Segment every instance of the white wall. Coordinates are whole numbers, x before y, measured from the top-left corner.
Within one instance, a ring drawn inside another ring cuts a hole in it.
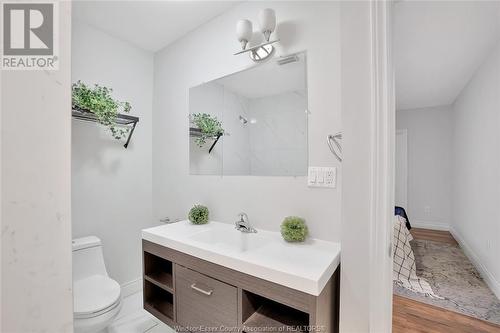
[[[184,217],[194,203],[203,203],[210,208],[212,219],[233,223],[241,210],[247,212],[251,222],[257,227],[272,230],[278,230],[283,217],[289,215],[299,215],[305,217],[309,225],[312,236],[329,240],[340,240],[340,183],[336,190],[306,188],[306,177],[206,176],[189,176],[189,142],[186,134],[188,126],[188,94],[189,88],[246,68],[253,64],[246,55],[233,56],[240,46],[234,36],[235,23],[243,17],[255,21],[260,10],[267,7],[275,8],[278,17],[277,38],[282,39],[278,46],[278,55],[307,50],[309,101],[309,164],[316,166],[339,166],[325,143],[327,134],[338,132],[341,128],[340,101],[340,64],[339,3],[335,2],[245,2],[199,28],[155,55],[155,78],[153,138],[153,185],[154,217]]]
[[[452,176],[450,171],[452,167],[452,121],[453,111],[451,106],[440,106],[427,108],[396,111],[396,129],[407,129],[408,177],[408,207],[406,207],[412,226],[433,229],[448,229],[451,222],[451,186]]]
[[[58,71],[2,71],[1,109],[2,123],[1,152],[2,173],[1,270],[2,278],[0,307],[2,320],[0,331],[12,333],[33,332],[72,332],[73,317],[72,302],[71,241],[70,165],[71,161],[70,69],[71,63],[70,48],[71,2],[60,2],[59,7],[59,37],[60,63]]]
[[[152,196],[151,153],[153,70],[153,55],[130,45],[75,20],[73,25],[72,68],[72,82],[79,80],[89,84],[97,83],[112,88],[114,98],[132,103],[131,114],[140,118],[128,148],[123,147],[124,141],[113,140],[108,129],[97,124],[73,120],[72,147],[72,173],[73,237],[95,235],[102,239],[108,273],[122,285],[139,278],[141,274],[141,237],[140,230],[155,224],[152,219]]]
[[[498,212],[500,200],[500,43],[494,50],[459,96],[454,105],[453,163],[454,167],[453,180],[453,205],[452,232],[459,241],[466,252],[479,267],[483,276],[495,293],[500,297],[500,221]]]
[[[341,244],[342,258],[340,301],[340,332],[370,332],[370,313],[369,302],[370,282],[368,278],[370,265],[370,258],[368,254],[370,250],[370,236],[369,231],[370,209],[365,208],[371,205],[368,184],[370,184],[370,166],[371,146],[366,138],[358,133],[370,133],[370,121],[359,122],[358,119],[370,119],[370,99],[365,97],[371,95],[370,67],[371,61],[369,56],[371,43],[367,27],[370,21],[370,5],[366,2],[344,2],[342,6],[342,84],[343,162],[342,217],[342,225]]]

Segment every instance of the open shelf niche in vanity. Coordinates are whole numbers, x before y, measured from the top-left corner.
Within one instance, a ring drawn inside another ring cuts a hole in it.
[[[174,264],[170,261],[150,253],[144,252],[143,259],[143,268],[144,276],[143,280],[144,300],[144,308],[151,313],[166,323],[171,325],[175,322],[174,299],[174,271],[173,273]]]
[[[288,332],[287,327],[293,327],[297,332],[306,331],[310,321],[308,313],[301,311],[253,293],[243,290],[242,295],[242,318],[243,326],[249,329],[249,332],[259,332],[259,328],[266,327],[268,331],[279,332]]]
[[[334,272],[318,296],[237,271],[143,239],[144,277],[144,308],[162,321],[178,330],[182,327],[188,331],[197,331],[202,327],[213,332],[282,332],[293,331],[297,332],[316,331],[328,333],[338,332],[339,296],[339,266]]]

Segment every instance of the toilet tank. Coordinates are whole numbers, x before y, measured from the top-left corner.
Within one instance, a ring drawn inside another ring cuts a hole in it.
[[[74,281],[94,275],[101,275],[108,276],[106,269],[102,249],[102,245],[100,239],[95,236],[89,236],[87,237],[79,238],[72,240],[73,274],[73,279]]]

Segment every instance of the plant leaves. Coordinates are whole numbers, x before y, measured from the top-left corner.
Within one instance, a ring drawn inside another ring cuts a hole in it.
[[[98,122],[106,126],[110,129],[112,136],[116,139],[121,139],[127,136],[130,129],[117,128],[115,121],[116,117],[120,110],[127,113],[131,110],[131,106],[129,102],[123,102],[113,99],[110,94],[113,90],[109,88],[95,84],[93,88],[90,88],[79,80],[72,85],[72,107],[93,113],[97,118]]]

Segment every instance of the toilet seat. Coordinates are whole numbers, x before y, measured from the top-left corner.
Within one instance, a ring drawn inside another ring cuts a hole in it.
[[[90,318],[98,316],[110,311],[120,305],[120,298],[121,294],[120,289],[120,285],[115,281],[107,276],[99,275],[93,275],[86,278],[75,281],[73,286],[74,292],[74,318]]]
[[[106,308],[100,311],[86,314],[84,313],[74,313],[74,319],[78,320],[79,319],[89,319],[101,316],[106,314],[121,306],[121,302],[119,299],[117,302]]]

